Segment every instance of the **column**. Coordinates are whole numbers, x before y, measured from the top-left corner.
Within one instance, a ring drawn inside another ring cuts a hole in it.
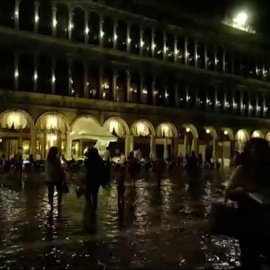
[[[133,135],[126,135],[125,140],[125,156],[128,157],[131,151],[132,152],[134,149],[134,139]]]
[[[218,96],[218,89],[219,88],[215,87],[214,92],[214,107],[216,112],[220,111],[219,110],[219,104],[218,101],[219,103]]]
[[[67,132],[66,135],[66,139],[67,137],[66,142],[66,156],[67,160],[70,160],[72,157],[72,152],[71,154],[72,146],[72,142],[70,134],[70,132]]]
[[[175,107],[179,108],[180,106],[179,92],[178,89],[179,91],[178,87],[178,83],[175,83],[174,89],[175,97]]]
[[[144,103],[144,101],[142,97],[144,96],[143,89],[143,83],[144,79],[143,74],[141,71],[139,74],[139,87],[137,96],[137,100],[138,104]]]
[[[261,77],[262,75],[262,80],[265,80],[265,75],[264,77],[265,71],[265,64],[263,63],[261,67],[262,68],[262,72]]]
[[[256,117],[259,117],[260,116],[259,105],[259,100],[260,99],[256,98],[256,107],[255,105],[256,109],[255,107],[256,112],[254,113],[256,113]]]
[[[195,100],[196,108],[199,108],[200,106],[199,96],[198,93],[198,88],[196,88],[195,93]]]
[[[73,88],[72,83],[73,85],[72,72],[72,66],[73,62],[72,59],[68,59],[68,64],[69,80],[69,90],[68,95],[73,95],[74,93],[72,92]]]
[[[56,3],[52,3],[52,36],[55,37],[56,37],[57,33],[57,10]]]
[[[233,91],[232,95],[232,99],[231,103],[233,103],[231,105],[233,113],[236,113],[237,109],[235,106],[236,102],[235,104],[235,98],[234,94],[235,96],[235,91]]]
[[[55,58],[52,58],[52,72],[51,87],[51,93],[54,94],[55,94],[55,83],[56,79],[55,72],[55,64],[56,66]]]
[[[127,77],[126,75],[127,79],[127,94],[126,92],[127,96],[127,102],[130,102],[131,101],[130,88],[130,74],[127,70],[126,73]]]
[[[30,154],[32,154],[35,160],[36,156],[36,132],[37,131],[33,130],[31,132],[31,140],[30,144],[31,142]]]
[[[143,34],[143,30],[142,26],[140,26],[140,30],[138,31],[140,31],[139,36],[139,55],[142,56],[143,52],[143,47],[145,44],[144,45]]]
[[[243,90],[241,90],[240,93],[240,105],[239,103],[240,107],[240,113],[242,116],[244,111],[243,104]]]
[[[187,136],[185,133],[184,140],[184,158],[188,153],[188,141]]]
[[[251,107],[251,94],[249,91],[248,102],[248,116],[251,116],[252,112]]]
[[[232,54],[231,59],[231,73],[234,74],[234,58]]]
[[[198,138],[194,137],[193,136],[192,145],[192,151],[194,151],[197,155],[199,153],[198,142]]]
[[[189,105],[189,90],[187,85],[185,85],[185,90],[186,96],[185,94],[186,101],[185,99],[186,103],[186,105],[185,103],[186,107],[189,107],[190,103]]]
[[[113,23],[113,49],[116,49],[117,47],[117,20],[114,20]],[[127,42],[127,51],[129,51],[130,44],[131,43]]]
[[[155,88],[155,78],[153,78],[152,85],[152,105],[156,105],[156,96],[157,94]]]
[[[74,26],[73,23],[73,11],[71,7],[69,7],[69,14],[68,29],[68,36],[69,40],[72,40],[72,31]]]
[[[209,104],[208,100],[209,102],[208,95],[208,90],[205,90],[206,92],[205,102],[206,106],[206,111],[209,111]]]
[[[178,58],[179,50],[178,52],[177,41],[177,36],[174,36],[174,62],[177,62]]]
[[[217,48],[215,45],[214,50],[214,70],[217,71],[217,63],[218,65],[217,59],[218,61],[217,56]]]
[[[167,42],[166,34],[167,33],[163,32],[163,60],[167,60],[167,46],[166,42]]]
[[[151,36],[151,54],[154,59],[155,56],[155,50],[156,46],[155,41],[155,29],[152,29]]]
[[[173,154],[176,156],[178,156],[178,152],[179,138],[177,137],[178,138],[174,138],[173,141]]]
[[[188,42],[187,38],[185,38],[184,45],[184,60],[186,66],[188,63]]]
[[[82,95],[86,98],[89,98],[89,93],[88,84],[89,86],[88,79],[88,67],[87,62],[84,62],[84,95]]]
[[[119,97],[118,98],[117,83],[117,72],[115,69],[113,72],[112,85],[113,102],[114,101],[118,101]]]
[[[266,98],[264,94],[263,96],[263,103],[262,107],[263,113],[263,117],[266,117],[267,116],[266,109]]]
[[[131,41],[130,36],[131,26],[129,22],[127,22],[127,27],[126,42],[126,48],[127,52],[130,52],[130,43]]]
[[[166,138],[164,138],[164,153],[163,157],[165,160],[168,159],[169,155],[168,150],[168,139]]]
[[[45,158],[46,160],[46,139],[47,133],[44,132],[43,134],[42,143],[42,154],[41,154],[44,160]]]
[[[84,37],[84,41],[87,45],[89,42],[89,33],[90,31],[88,23],[89,19],[89,15],[88,12],[85,12],[85,26]]]
[[[195,46],[194,47],[194,57],[195,67],[199,66],[198,65],[198,42],[196,39],[194,42]]]
[[[19,52],[15,51],[14,55],[15,53],[14,62],[15,60],[14,67],[14,89],[17,90],[18,90],[18,80],[20,75],[19,72]]]
[[[218,140],[217,138],[213,138],[213,156],[214,164],[215,168],[218,160]]]
[[[156,157],[156,137],[153,135],[151,135],[150,138],[150,159],[155,159]]]
[[[223,109],[226,113],[227,109],[227,97],[226,90],[224,90],[223,103]]]
[[[102,66],[99,66],[99,78],[98,82],[99,80],[99,87],[98,85],[99,90],[98,88],[99,94],[99,99],[102,99],[100,100],[104,99],[103,94],[102,79],[103,81],[103,71]]]
[[[204,68],[207,69],[208,67],[208,58],[207,49],[207,45],[205,45],[204,48]]]
[[[226,51],[227,50],[223,49],[222,60],[222,71],[225,72],[226,72]]]
[[[100,15],[99,28],[99,46],[103,47],[103,42],[104,44],[103,40],[104,42],[103,36],[105,36],[101,33],[105,33],[103,31],[103,17],[104,16]]]
[[[14,13],[15,17],[14,15],[15,19],[15,29],[18,30],[19,30],[19,9],[20,1],[18,0],[16,0],[15,5],[15,15]]]
[[[39,18],[39,2],[35,1],[34,4],[34,10],[35,8],[34,12],[35,14],[34,25],[34,32],[36,33],[38,32]]]
[[[34,55],[34,67],[33,82],[33,88],[34,92],[37,92],[38,80],[38,55],[36,52]]]

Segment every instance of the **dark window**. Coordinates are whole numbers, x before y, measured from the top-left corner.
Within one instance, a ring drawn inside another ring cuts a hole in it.
[[[0,87],[1,89],[10,90],[14,89],[14,55],[12,50],[10,49],[6,49],[6,48],[0,50]]]
[[[84,65],[83,63],[75,60],[72,66],[72,87],[71,94],[77,97],[83,97],[84,95],[84,78],[85,76]]]
[[[68,38],[68,32],[69,24],[68,26],[69,16],[69,10],[67,6],[62,4],[58,4],[60,5],[57,5],[56,22],[57,20],[57,37],[64,38]]]
[[[35,30],[34,29],[35,18],[35,14],[34,1],[32,0],[24,0],[20,2],[19,9],[19,26],[20,30],[31,31]]]
[[[103,29],[100,29],[100,18],[98,14],[96,13],[90,13],[89,16],[88,24],[89,30],[89,44],[99,45],[99,38],[100,34],[102,34],[104,38],[105,33],[104,33]]]
[[[56,20],[55,22],[52,22],[52,8],[51,3],[48,2],[48,1],[44,1],[40,3],[39,10],[39,15],[38,32],[41,34],[47,35],[51,35],[52,33],[52,27],[53,23],[54,23],[55,26]]]
[[[40,55],[38,61],[38,74],[37,87],[37,91],[41,93],[47,93],[47,94],[51,93],[52,87],[52,60],[50,56],[46,55]]]
[[[71,25],[72,29],[72,41],[79,42],[84,42],[84,34],[86,30],[85,27],[85,12],[80,8],[75,8],[73,12],[73,25]]]
[[[16,27],[15,26],[15,16],[19,16],[19,15],[18,11],[15,15],[15,0],[11,0],[5,1],[6,0],[1,0],[0,3],[0,25],[12,28]]]
[[[33,55],[27,54],[20,54],[19,61],[19,66],[18,70],[19,74],[18,79],[18,89],[22,91],[29,91],[29,92],[33,91],[34,71],[34,60]]]
[[[69,86],[69,75],[68,64],[67,60],[63,59],[58,59],[56,60],[55,71],[55,92],[57,95],[61,95],[64,96],[68,95],[70,91]]]

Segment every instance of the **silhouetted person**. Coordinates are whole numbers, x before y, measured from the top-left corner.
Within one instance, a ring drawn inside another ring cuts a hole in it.
[[[161,181],[163,177],[166,167],[166,163],[164,159],[160,153],[157,158],[154,162],[154,172],[156,176],[157,183],[159,188],[161,187]]]
[[[49,203],[51,207],[51,210],[53,210],[53,206],[54,192],[55,188],[56,188],[58,195],[58,208],[62,207],[61,206],[63,190],[64,173],[61,167],[61,162],[59,158],[57,157],[58,153],[58,151],[57,147],[51,147],[48,154],[47,159],[45,163],[45,178],[48,188],[48,195]]]

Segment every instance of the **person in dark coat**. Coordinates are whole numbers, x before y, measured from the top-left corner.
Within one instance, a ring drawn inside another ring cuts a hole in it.
[[[98,192],[101,185],[103,185],[106,177],[106,172],[104,163],[98,152],[99,151],[95,148],[91,148],[86,154],[85,167],[86,171],[85,192],[85,197],[86,203],[93,212],[94,213],[96,213],[98,200]]]

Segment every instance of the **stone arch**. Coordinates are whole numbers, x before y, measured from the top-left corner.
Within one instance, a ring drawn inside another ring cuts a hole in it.
[[[174,124],[173,124],[169,122],[165,122],[160,124],[159,124],[156,130],[156,133],[157,137],[175,138],[179,137],[178,136],[178,132]]]
[[[270,132],[268,132],[265,137],[265,138],[269,143],[270,141]]]
[[[88,114],[83,114],[78,116],[72,121],[71,126],[71,130],[73,129],[74,125],[77,122],[81,119],[89,119],[93,120],[96,124],[100,126],[100,122],[93,116]]]
[[[108,131],[113,134],[114,133],[119,137],[125,137],[125,136],[130,134],[130,130],[128,125],[124,119],[120,117],[110,117],[103,123],[103,127],[105,127],[107,131]],[[122,129],[121,127],[122,125]]]
[[[235,136],[235,140],[243,140],[247,141],[250,137],[248,132],[246,131],[248,130],[243,129],[239,129],[241,130],[238,130]]]
[[[218,137],[218,135],[216,129],[214,127],[210,127],[206,126],[205,128],[204,126],[205,131],[207,134],[211,134],[213,138],[213,139],[217,139]]]
[[[263,132],[259,130],[254,130],[256,131],[253,131],[250,137],[253,138],[264,138],[264,136]]]
[[[26,112],[24,110],[16,109],[14,110],[10,109],[5,111],[0,114],[0,124],[2,128],[7,128],[11,129],[12,127],[15,129],[27,129],[27,125],[28,127],[28,129],[33,130],[34,128],[34,122],[31,116]]]
[[[155,130],[151,122],[145,119],[141,119],[137,120],[132,124],[131,129],[130,129],[132,134],[136,137],[143,136],[148,136],[152,135],[155,136]]]
[[[194,138],[198,139],[199,135],[197,128],[192,124],[184,124],[183,127],[187,130],[185,131],[191,132],[194,137]]]
[[[221,128],[221,131],[225,134],[223,135],[227,135],[232,142],[234,139],[234,134],[232,130],[233,129],[227,128]]]
[[[50,130],[61,131],[62,133],[70,130],[70,125],[66,117],[62,114],[58,112],[52,111],[48,111],[39,116],[39,117],[36,122],[36,126],[35,124],[37,130]]]
[[[72,36],[72,41],[79,42],[84,42],[86,30],[85,27],[85,21],[86,15],[85,17],[86,12],[84,8],[82,6],[78,5],[76,5],[72,10],[73,25],[69,25],[69,29],[71,26]]]

